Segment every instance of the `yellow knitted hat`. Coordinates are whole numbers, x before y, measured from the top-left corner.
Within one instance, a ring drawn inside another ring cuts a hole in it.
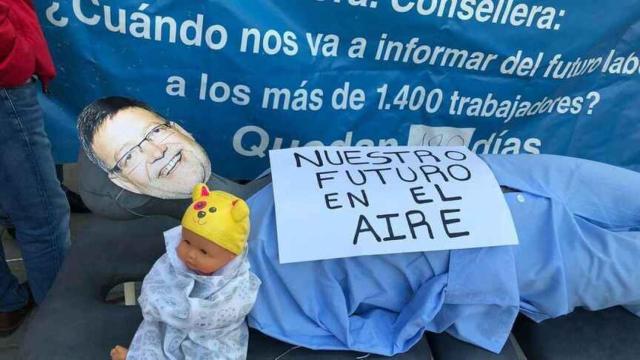
[[[249,208],[243,200],[231,194],[221,191],[210,191],[206,184],[200,183],[194,187],[192,195],[192,203],[186,211],[182,219],[182,226],[187,229],[207,239],[237,255],[241,254],[244,250],[249,232],[250,225],[249,218]]]

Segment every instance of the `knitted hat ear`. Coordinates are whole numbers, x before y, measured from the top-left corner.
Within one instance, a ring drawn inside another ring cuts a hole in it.
[[[208,197],[210,193],[210,191],[207,185],[203,183],[198,183],[194,188],[192,194],[192,201],[196,202],[195,201],[200,199],[204,197]]]
[[[250,212],[248,205],[243,201],[239,200],[235,200],[232,202],[231,215],[235,222],[240,222],[244,220],[245,218],[249,216],[249,210]]]

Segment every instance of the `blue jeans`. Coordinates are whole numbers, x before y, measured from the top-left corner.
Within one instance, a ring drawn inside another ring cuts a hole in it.
[[[36,302],[40,303],[44,298],[62,264],[65,253],[69,243],[69,206],[65,195],[57,178],[50,143],[44,129],[43,114],[37,100],[38,84],[34,80],[27,84],[14,88],[0,88],[0,211],[16,229],[16,239],[22,254],[31,291]],[[28,292],[24,286],[20,286],[6,264],[4,252],[0,245],[0,311],[10,311],[18,309],[27,304]]]

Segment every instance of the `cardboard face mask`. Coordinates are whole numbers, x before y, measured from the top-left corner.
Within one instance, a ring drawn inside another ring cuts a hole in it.
[[[120,110],[103,121],[95,132],[91,146],[94,154],[108,168],[110,180],[117,185],[132,192],[165,199],[181,199],[188,198],[194,185],[208,180],[211,173],[211,164],[205,151],[190,134],[177,124],[167,121],[151,111],[137,107],[129,107]]]

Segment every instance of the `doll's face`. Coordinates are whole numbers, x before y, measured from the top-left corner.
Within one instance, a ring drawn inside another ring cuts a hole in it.
[[[187,229],[182,228],[182,238],[177,248],[177,255],[184,263],[188,268],[201,275],[210,275],[227,264],[235,258],[235,254],[208,240],[198,235]]]

